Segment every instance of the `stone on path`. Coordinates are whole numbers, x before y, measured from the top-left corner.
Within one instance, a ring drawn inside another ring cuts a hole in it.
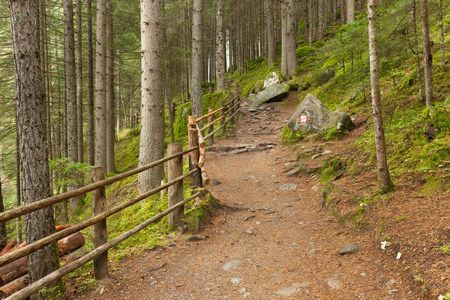
[[[330,287],[334,289],[338,289],[340,288],[341,284],[338,280],[333,279],[329,279],[327,282],[327,283]]]
[[[289,87],[288,85],[283,83],[278,83],[280,84],[275,84],[271,85],[264,90],[257,94],[251,94],[249,99],[253,102],[251,107],[257,107],[266,102],[274,102],[283,100],[284,98],[288,96],[289,92]]]
[[[281,191],[294,190],[297,188],[297,184],[286,184],[279,187],[279,188]]]
[[[352,254],[358,251],[359,247],[356,245],[351,243],[346,245],[338,252],[342,255],[351,254]]]
[[[301,282],[303,283],[298,283],[286,288],[280,290],[275,293],[276,295],[289,296],[300,292],[302,288],[304,288],[311,284],[309,283],[311,282]]]
[[[239,261],[229,262],[227,263],[222,266],[222,268],[224,271],[228,271],[233,269],[239,266],[242,262],[243,261],[237,260]]]
[[[243,281],[243,279],[241,278],[233,278],[230,280],[233,285],[237,285]]]

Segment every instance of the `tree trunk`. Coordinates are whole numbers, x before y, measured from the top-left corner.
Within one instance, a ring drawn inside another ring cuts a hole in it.
[[[3,249],[7,244],[7,239],[6,222],[2,222],[0,225],[0,249]],[[3,197],[2,186],[2,178],[0,175],[0,213],[4,212],[5,210]]]
[[[288,77],[288,73],[287,52],[287,26],[288,28],[287,21],[288,23],[287,16],[287,6],[284,0],[282,3],[281,1],[281,74],[286,78]]]
[[[274,62],[276,61],[277,49],[276,40],[273,27],[274,27],[273,5],[273,0],[265,0],[265,4],[266,24],[267,38],[268,50],[267,48],[268,54],[268,67],[271,67]]]
[[[428,15],[427,0],[420,0],[421,9],[422,29],[422,38],[423,46],[424,62],[425,88],[426,106],[429,107],[432,105],[433,96],[432,75],[432,56],[431,51],[429,34]]]
[[[76,76],[77,80],[76,84],[77,94],[77,134],[78,142],[77,140],[78,150],[78,162],[82,163],[84,160],[83,153],[84,155],[83,146],[83,81],[83,74],[82,43],[82,7],[81,0],[77,0],[77,13],[76,17],[77,21],[77,42],[76,46],[77,64],[77,74]]]
[[[349,24],[353,22],[354,20],[355,1],[356,0],[347,0],[347,24]]]
[[[88,129],[88,162],[91,166],[95,165],[95,138],[94,115],[94,72],[93,68],[94,64],[93,59],[94,56],[93,51],[92,22],[92,0],[86,0],[86,11],[87,15],[86,28],[86,37],[87,59],[87,65],[86,67],[87,71],[86,75],[87,79],[87,92],[86,96],[87,100],[87,107]]]
[[[308,43],[311,48],[313,45],[313,39],[314,35],[313,28],[314,28],[313,24],[315,21],[313,18],[313,0],[307,0],[308,2],[308,24],[309,26],[308,31],[309,29],[308,38]]]
[[[50,196],[50,183],[46,139],[45,107],[43,101],[41,78],[39,63],[40,58],[39,53],[38,29],[36,19],[38,12],[38,7],[36,1],[17,1],[9,0],[15,75],[15,97],[17,109],[17,117],[19,133],[20,158],[22,174],[22,192],[24,204],[28,204]],[[53,212],[51,206],[29,214],[25,216],[26,239],[29,244],[54,233],[54,225]],[[29,271],[31,282],[35,282],[58,268],[57,252],[54,243],[29,255],[30,262]],[[45,299],[52,295],[42,292],[34,295],[30,299]],[[49,287],[57,287],[60,283],[56,281]]]
[[[193,0],[193,7],[192,30],[192,56],[191,60],[192,66],[191,89],[191,106],[192,114],[197,118],[202,115],[201,83],[202,75],[202,65],[201,61],[202,53],[202,0]]]
[[[106,63],[106,50],[107,44],[106,33],[107,11],[107,0],[97,0],[97,23],[96,46],[96,62],[95,103],[95,165],[101,167],[106,171],[106,145],[107,141],[106,136]]]
[[[318,38],[319,40],[323,40],[324,36],[324,27],[325,9],[325,0],[318,0]]]
[[[141,89],[142,93],[141,104],[141,133],[139,157],[139,166],[144,166],[164,156],[164,143],[165,133],[164,114],[163,65],[162,61],[163,57],[161,18],[161,8],[159,0],[142,0],[141,5],[141,62],[142,66],[141,73]],[[139,192],[142,194],[159,185],[164,176],[164,167],[162,164],[138,175],[139,187]]]
[[[224,89],[224,79],[225,67],[224,63],[225,53],[224,45],[223,22],[223,9],[222,0],[217,0],[216,3],[217,7],[216,26],[216,81],[217,79],[216,91],[220,91]]]
[[[444,16],[443,13],[443,1],[441,0],[439,2],[439,22],[441,34],[441,60],[442,70],[444,71],[446,70],[445,59],[445,39],[443,21]]]
[[[66,113],[67,124],[68,154],[71,162],[78,162],[78,137],[77,114],[77,92],[76,79],[75,56],[74,26],[73,17],[74,16],[73,9],[73,4],[72,0],[64,0],[64,50],[65,72],[65,91],[67,102],[67,115]],[[70,200],[70,209],[72,217],[74,216],[80,205],[80,197],[75,197]],[[76,185],[69,188],[72,189],[76,189]]]
[[[296,48],[297,25],[295,21],[294,15],[295,7],[295,0],[287,0],[287,30],[286,35],[287,41],[286,39],[287,54],[286,52],[287,58],[287,66],[288,74],[289,78],[293,78],[293,76],[297,66]]]
[[[418,87],[418,92],[420,101],[424,101],[423,88],[423,84],[421,72],[420,61],[419,51],[418,44],[417,25],[416,12],[416,2],[417,1],[413,0],[412,4],[413,14],[413,25],[412,23],[414,34],[415,53],[416,63],[416,68]]]
[[[380,180],[381,190],[382,192],[386,192],[392,185],[390,178],[387,162],[387,158],[383,122],[381,104],[381,98],[379,80],[378,58],[377,43],[376,18],[376,7],[375,0],[368,0],[368,20],[369,42],[370,70],[372,93],[372,105],[374,124],[375,143],[376,149],[377,165],[378,175]]]
[[[108,0],[107,7],[108,5],[107,24],[107,57],[106,66],[107,70],[106,83],[106,115],[107,113],[106,121],[107,133],[106,131],[107,141],[107,148],[106,152],[107,156],[106,160],[107,166],[106,173],[114,173],[115,171],[114,152],[115,134],[114,101],[115,103],[114,86],[114,44],[113,21],[113,5],[111,0]]]

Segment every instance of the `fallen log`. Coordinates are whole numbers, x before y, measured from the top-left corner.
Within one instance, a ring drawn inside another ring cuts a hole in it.
[[[25,275],[21,277],[16,279],[5,285],[0,288],[0,294],[7,296],[9,296],[22,289],[29,285],[29,275]]]
[[[17,244],[17,240],[15,239],[11,239],[0,252],[0,256],[1,256],[7,253]]]
[[[59,225],[55,227],[57,233],[58,232],[62,230],[72,226],[73,225]]]
[[[26,241],[23,242],[17,246],[11,249],[6,253],[4,254],[8,254],[24,247],[27,245]]]
[[[23,257],[0,268],[0,285],[4,285],[26,274],[28,269],[28,262],[27,257]],[[61,256],[75,250],[79,248],[85,244],[85,240],[83,234],[80,232],[76,232],[69,236],[58,241],[58,245]],[[26,245],[26,241],[17,247],[12,249],[12,251],[19,249],[19,247],[23,247]]]

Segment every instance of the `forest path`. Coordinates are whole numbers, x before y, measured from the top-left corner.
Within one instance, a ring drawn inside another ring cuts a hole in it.
[[[253,112],[248,112],[248,106],[241,110],[245,113],[238,121],[230,136],[218,142],[216,146],[257,145],[261,143],[277,143],[272,149],[228,152],[207,152],[206,161],[207,172],[214,183],[208,188],[220,202],[209,220],[202,228],[199,234],[207,239],[191,242],[186,240],[186,236],[179,235],[170,242],[167,248],[158,247],[151,251],[124,259],[119,270],[111,271],[112,280],[80,294],[72,295],[72,299],[309,299],[414,299],[396,280],[396,270],[390,265],[392,260],[384,259],[370,234],[358,236],[347,232],[325,209],[319,211],[321,189],[316,186],[319,182],[309,176],[286,177],[284,172],[296,161],[295,153],[281,143],[282,128],[295,109],[297,102],[296,97],[293,93],[285,102],[268,104]],[[347,243],[356,243],[360,249],[354,254],[341,256],[338,251]]]

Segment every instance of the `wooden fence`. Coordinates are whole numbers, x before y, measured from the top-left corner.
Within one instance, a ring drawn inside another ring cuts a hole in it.
[[[208,184],[209,180],[204,167],[205,138],[211,145],[214,141],[214,134],[220,129],[225,134],[227,122],[234,123],[234,118],[239,113],[240,96],[230,97],[227,106],[222,100],[220,109],[214,111],[210,109],[208,114],[199,118],[189,116],[188,134],[189,138],[189,149],[182,151],[182,143],[175,143],[168,145],[168,156],[145,166],[105,179],[104,170],[99,167],[93,167],[91,171],[92,183],[78,189],[44,199],[4,212],[0,214],[0,222],[5,222],[29,213],[87,193],[92,191],[92,217],[55,233],[15,251],[0,257],[0,267],[12,262],[74,233],[91,226],[94,250],[74,261],[67,264],[7,298],[9,300],[25,299],[48,285],[92,260],[94,261],[94,274],[97,279],[108,277],[108,263],[107,254],[108,250],[165,216],[169,214],[169,225],[180,225],[183,221],[185,204],[202,194],[198,192],[183,200],[183,179],[191,176],[193,180],[193,185],[199,187]],[[111,184],[159,165],[168,162],[168,182],[141,195],[107,210],[106,206],[105,187]],[[169,208],[108,242],[107,237],[106,219],[110,216],[119,212],[167,188]],[[188,153],[190,165],[189,172],[183,174],[182,157]],[[207,118],[209,123],[202,128],[198,128],[198,122]],[[220,125],[217,129],[213,130],[214,124],[220,121]],[[208,129],[208,133],[204,138],[202,132]],[[214,115],[219,113],[220,117],[214,120]]]

